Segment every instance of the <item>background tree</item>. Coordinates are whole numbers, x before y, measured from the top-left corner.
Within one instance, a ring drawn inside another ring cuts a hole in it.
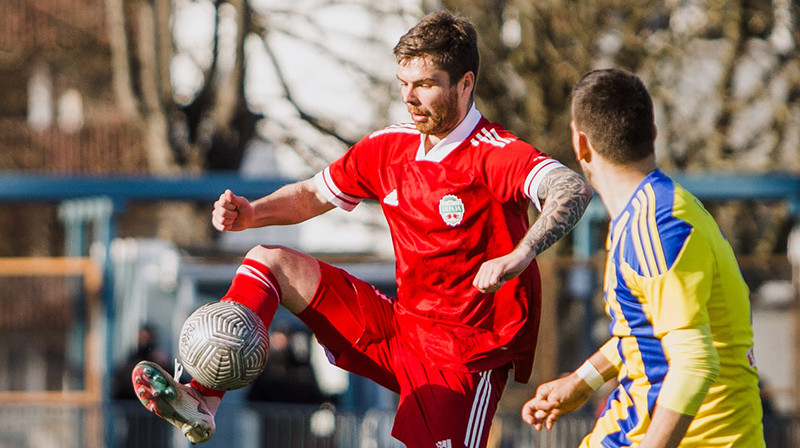
[[[398,36],[421,14],[418,7],[397,6],[396,2],[359,0],[334,2],[269,2],[254,0],[104,0],[106,4],[114,93],[119,110],[144,129],[146,156],[152,174],[243,169],[251,174],[304,178],[325,167],[370,130],[387,125],[392,114],[399,121],[391,49]],[[148,213],[157,215],[159,236],[190,245],[208,242],[210,228],[190,224],[207,221],[207,210],[190,204],[169,204]],[[370,226],[384,225],[377,213],[359,214]],[[256,162],[242,166],[250,148]]]
[[[637,2],[610,0],[569,2],[476,0],[467,2],[443,1],[444,6],[474,17],[482,32],[483,66],[477,93],[485,112],[555,155],[571,159],[568,146],[568,94],[580,75],[593,68],[614,66],[632,71],[645,78],[658,105],[661,133],[657,143],[661,163],[669,169],[693,170],[800,171],[799,135],[790,124],[800,120],[798,105],[798,34],[794,24],[800,10],[789,1],[764,2],[740,0],[706,2],[686,1],[663,2],[659,1]]]
[[[321,137],[329,137],[327,144],[335,143],[337,154],[356,141],[364,130],[334,119],[322,104],[305,105],[285,67],[311,55],[319,60],[306,62],[307,71],[338,64],[357,82],[334,89],[357,87],[378,105],[368,124],[386,117],[393,78],[386,70],[374,70],[386,66],[360,56],[391,50],[384,36],[376,36],[376,31],[399,29],[419,14],[388,2],[287,2],[283,4],[241,0],[218,1],[206,0],[106,0],[113,67],[114,89],[118,105],[129,117],[145,123],[150,169],[155,173],[209,170],[234,170],[239,168],[246,149],[257,138],[289,145],[308,164],[317,168],[325,165],[334,156],[311,145]],[[263,88],[258,83],[272,83],[280,90],[281,106],[272,108],[274,115],[267,114]],[[339,21],[348,12],[362,16],[372,32],[364,34],[349,29],[353,24]],[[302,42],[302,52],[287,58],[280,45],[297,47]],[[357,41],[348,51],[337,47],[343,40]],[[337,99],[331,95],[319,96],[318,102]],[[264,125],[269,129],[267,136],[258,129]],[[332,76],[322,71],[315,74],[321,77]],[[309,128],[319,135],[308,137]],[[298,127],[298,118],[307,128]]]

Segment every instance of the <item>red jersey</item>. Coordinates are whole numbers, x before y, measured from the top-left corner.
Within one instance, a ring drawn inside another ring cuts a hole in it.
[[[414,348],[430,364],[439,368],[467,372],[485,371],[513,362],[517,381],[526,382],[531,372],[540,315],[540,278],[535,260],[520,276],[507,282],[497,292],[483,294],[471,284],[483,262],[510,253],[529,229],[527,211],[530,200],[540,209],[536,192],[541,181],[548,172],[563,165],[481,116],[474,105],[461,124],[426,154],[424,150],[424,137],[412,123],[397,124],[373,133],[356,144],[345,155],[315,176],[318,187],[332,204],[349,211],[363,199],[379,200],[391,231],[396,259],[397,299],[394,306],[400,337]]]

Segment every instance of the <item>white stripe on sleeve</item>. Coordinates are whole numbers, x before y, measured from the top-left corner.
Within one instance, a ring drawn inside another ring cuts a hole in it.
[[[555,159],[546,159],[535,166],[529,173],[525,180],[524,189],[525,193],[534,204],[539,212],[542,208],[542,207],[537,194],[538,189],[542,181],[548,173],[557,168],[564,168],[565,166]]]
[[[361,199],[342,192],[331,179],[329,167],[326,167],[324,170],[316,174],[314,178],[316,186],[330,203],[346,211],[351,211],[360,203]]]

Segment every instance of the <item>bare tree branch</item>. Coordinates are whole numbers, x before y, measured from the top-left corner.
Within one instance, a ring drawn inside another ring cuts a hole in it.
[[[278,78],[286,99],[295,109],[301,118],[309,123],[314,128],[323,134],[331,136],[348,146],[354,145],[357,141],[346,138],[338,131],[334,125],[326,120],[320,119],[305,111],[294,98],[290,88],[286,80],[281,67],[269,45],[263,35],[259,35],[261,41]]]
[[[362,66],[351,56],[349,58],[336,54],[329,48],[323,44],[324,40],[316,39],[312,39],[307,36],[302,36],[297,34],[289,27],[281,25],[269,27],[269,32],[279,32],[287,36],[301,41],[308,46],[317,50],[324,54],[342,67],[350,69],[364,76],[372,85],[385,85],[387,81],[369,72],[367,68]],[[258,33],[262,37],[267,35],[267,29],[262,27]]]

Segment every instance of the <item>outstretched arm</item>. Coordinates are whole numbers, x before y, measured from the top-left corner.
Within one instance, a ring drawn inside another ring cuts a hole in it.
[[[580,219],[593,195],[592,189],[584,178],[570,169],[565,167],[556,169],[546,175],[538,189],[538,195],[544,206],[538,218],[533,224],[517,247],[508,255],[484,262],[474,280],[473,285],[483,292],[493,292],[500,288],[504,282],[517,276],[529,265],[534,258],[567,234]]]
[[[619,370],[617,366],[613,360],[609,360],[601,349],[590,357],[581,368],[561,378],[540,385],[537,389],[535,397],[524,404],[522,411],[522,420],[538,429],[545,427],[552,430],[553,425],[560,417],[581,407],[590,397],[594,391],[603,383],[615,377]],[[595,378],[582,373],[585,366],[594,371]],[[610,341],[607,345],[614,341]]]
[[[214,209],[212,213],[212,223],[217,230],[224,231],[238,231],[250,228],[278,225],[296,224],[324,213],[334,208],[320,192],[312,178],[284,186],[270,194],[252,202],[241,196],[236,195],[230,190],[226,190],[214,204]]]

